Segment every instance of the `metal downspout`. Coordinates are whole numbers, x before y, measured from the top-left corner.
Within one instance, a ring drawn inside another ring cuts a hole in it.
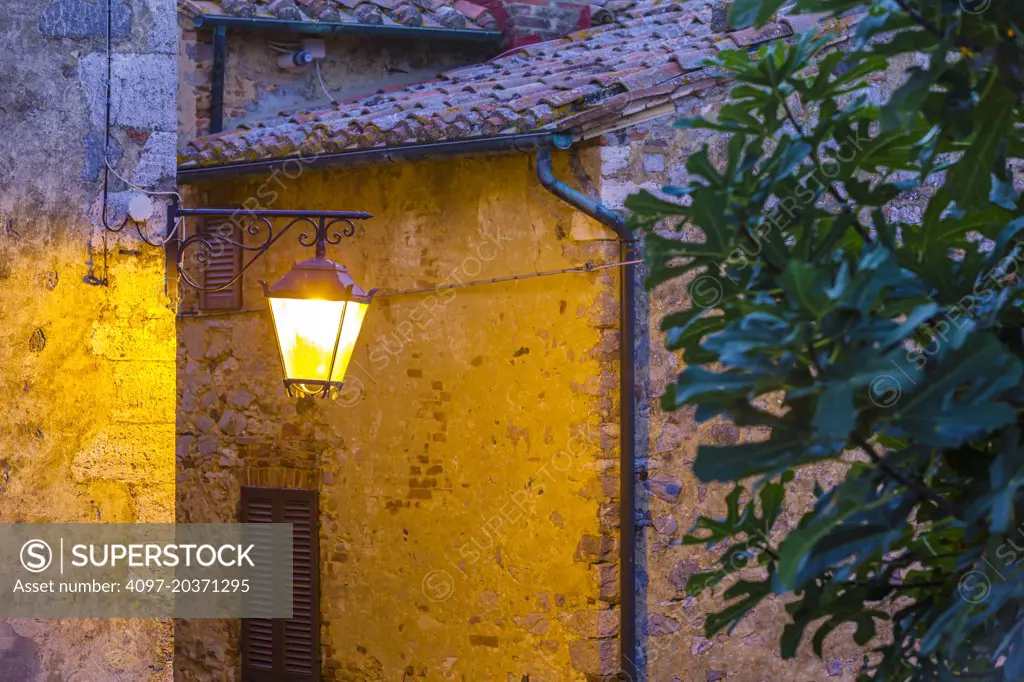
[[[223,25],[219,25],[214,28],[213,35],[213,60],[211,78],[211,108],[209,129],[211,134],[223,132],[224,108],[225,67],[227,58],[226,35],[227,28]]]
[[[635,381],[636,265],[625,265],[621,275],[620,332],[620,536],[619,541],[620,565],[620,667],[625,680],[637,681],[636,646],[636,569],[635,554],[636,538],[635,503],[636,489],[635,462],[636,412]],[[635,259],[637,240],[628,229],[622,216],[555,177],[552,168],[552,151],[542,146],[537,152],[537,176],[543,187],[564,201],[613,230],[619,238],[621,259],[625,262]],[[572,143],[553,136],[554,145],[565,149]]]

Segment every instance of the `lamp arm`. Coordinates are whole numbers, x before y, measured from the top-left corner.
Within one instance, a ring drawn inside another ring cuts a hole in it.
[[[353,221],[371,218],[370,214],[362,212],[318,211],[280,211],[272,210],[252,212],[228,209],[181,209],[176,212],[183,219],[188,216],[225,217],[230,219],[220,227],[239,225],[239,214],[243,214],[245,232],[255,237],[265,230],[267,236],[259,245],[246,245],[243,239],[234,239],[222,230],[198,232],[178,242],[177,269],[183,281],[193,289],[204,292],[218,292],[229,288],[237,282],[248,269],[295,225],[301,223],[308,227],[298,235],[298,243],[305,247],[315,247],[317,257],[324,257],[327,244],[336,245],[345,237],[355,236],[356,229]],[[186,263],[190,253],[194,253],[194,260],[201,271],[215,250],[227,246],[254,253],[230,280],[218,286],[207,287],[190,275]],[[292,218],[276,233],[272,218]],[[341,222],[345,227],[332,232],[331,228]]]

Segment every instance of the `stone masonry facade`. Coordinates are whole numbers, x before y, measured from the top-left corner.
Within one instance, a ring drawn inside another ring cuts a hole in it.
[[[210,33],[176,21],[176,6],[166,0],[110,0],[112,130],[105,131],[107,3],[84,0],[10,1],[6,16],[0,113],[9,150],[0,160],[0,364],[0,418],[0,522],[225,522],[238,520],[243,485],[315,490],[319,497],[321,661],[325,681],[612,682],[619,669],[619,268],[377,299],[367,319],[341,398],[327,402],[285,396],[259,280],[272,281],[308,254],[287,237],[245,275],[242,310],[208,315],[187,290],[179,290],[160,250],[103,230],[100,197],[106,164],[139,188],[173,190],[176,148],[209,128]],[[610,232],[547,193],[535,179],[532,155],[515,153],[314,170],[299,164],[287,173],[208,183],[182,190],[187,205],[368,210],[376,216],[330,252],[363,286],[395,290],[616,262],[621,252]],[[861,654],[841,631],[829,639],[824,662],[809,653],[784,663],[774,645],[786,617],[780,601],[768,602],[730,635],[703,638],[703,619],[718,603],[684,596],[686,577],[713,564],[708,552],[675,544],[699,513],[720,513],[724,489],[700,486],[690,471],[699,442],[734,443],[759,435],[720,421],[698,425],[688,410],[665,414],[657,405],[662,388],[679,370],[679,357],[665,351],[658,326],[663,314],[692,304],[685,281],[638,295],[637,366],[637,427],[639,661],[650,682],[759,682],[778,679],[853,680]],[[241,682],[240,622],[227,620],[0,621],[0,682]],[[720,159],[723,141],[703,133],[673,129],[671,114],[587,141],[556,157],[556,174],[616,209],[635,190],[685,183],[684,159],[705,144]],[[329,38],[324,84],[336,99],[423,80],[444,69],[486,60],[499,50],[350,38]],[[281,72],[265,38],[232,37],[225,100],[228,127],[274,116],[279,109],[327,103],[315,71]],[[588,7],[573,1],[507,2],[510,37],[558,35],[590,20]],[[717,86],[680,101],[674,115],[712,114],[727,92]],[[810,502],[810,482],[834,483],[838,469],[811,469],[784,522]],[[137,190],[111,175],[108,214],[118,221]],[[157,236],[164,227],[159,211],[145,228]]]
[[[0,421],[0,522],[154,522],[174,519],[174,305],[165,293],[164,255],[129,236],[105,236],[100,223],[100,198],[105,160],[121,175],[143,188],[169,190],[174,186],[176,7],[170,0],[111,0],[112,90],[111,141],[105,142],[107,4],[80,0],[12,0],[5,4],[0,36],[4,49],[0,59],[0,123],[3,127],[4,154],[0,155],[0,320]],[[0,679],[13,682],[172,680],[172,627],[170,620],[56,620],[0,620]],[[109,220],[119,220],[133,191],[111,175]],[[146,227],[162,231],[162,216]]]
[[[332,403],[284,396],[268,318],[264,311],[191,318],[186,300],[179,325],[178,520],[223,521],[235,518],[242,484],[315,489],[319,491],[323,673],[326,680],[612,680],[618,668],[618,463],[617,270],[606,270],[378,300],[371,309],[342,396]],[[306,172],[280,187],[273,207],[359,208],[375,215],[328,254],[349,265],[357,281],[387,290],[616,261],[618,243],[539,187],[528,156],[516,155]],[[176,667],[179,680],[238,679],[238,622],[192,621],[177,624]],[[305,255],[294,244],[281,245],[245,274],[244,310],[264,307],[257,280],[272,280]],[[236,204],[257,195],[266,177],[202,187],[194,201]]]
[[[754,428],[740,428],[721,419],[697,425],[691,408],[667,413],[660,408],[660,394],[683,368],[678,354],[666,350],[660,323],[667,314],[694,306],[689,289],[694,276],[663,285],[641,297],[647,331],[637,334],[637,355],[645,361],[636,391],[642,397],[639,417],[648,440],[638,449],[637,471],[643,482],[638,492],[637,516],[644,529],[638,541],[638,600],[640,604],[638,645],[642,664],[651,682],[710,682],[727,679],[742,682],[797,679],[851,681],[856,679],[864,651],[854,644],[850,628],[840,628],[827,640],[820,660],[805,642],[795,660],[783,661],[777,643],[788,618],[782,600],[768,599],[729,635],[722,633],[711,639],[704,637],[704,617],[722,607],[718,599],[687,597],[684,588],[689,575],[712,568],[715,557],[702,547],[680,547],[677,543],[700,515],[724,516],[727,485],[703,486],[691,470],[700,443],[731,444],[759,437]],[[681,117],[712,117],[728,96],[727,87],[721,85],[679,102],[674,113],[598,138],[584,157],[589,161],[579,175],[609,207],[621,208],[627,196],[643,188],[658,195],[663,185],[686,185],[689,180],[685,165],[688,156],[707,146],[713,163],[724,163],[726,139],[709,132],[673,128],[673,122]],[[789,495],[776,540],[797,523],[800,513],[814,505],[814,482],[827,490],[846,473],[841,465],[825,463],[798,472],[800,484]],[[870,97],[883,102],[900,81],[896,75],[907,65],[900,63],[873,84]],[[910,197],[898,210],[920,215],[922,197]]]
[[[325,42],[325,56],[321,64],[322,87],[314,65],[295,70],[280,69],[275,62],[280,54],[269,45],[271,34],[229,32],[227,40],[227,58],[225,66],[224,121],[225,130],[275,116],[281,111],[299,108],[322,109],[330,107],[330,98],[340,100],[367,92],[430,78],[441,70],[479,62],[500,50],[499,44],[455,43],[437,44],[421,39],[387,40],[356,35],[336,36],[276,36],[288,47],[298,49],[302,38],[318,38]],[[180,89],[177,100],[179,140],[184,141],[209,132],[213,57],[212,31],[206,28],[196,29],[191,19],[182,16],[178,60]]]
[[[515,317],[517,334],[535,334],[545,342],[507,345],[501,308],[557,290],[569,296],[579,285],[575,279],[550,278],[533,285],[459,290],[451,305],[387,301],[369,318],[348,376],[349,388],[336,405],[287,401],[266,368],[274,359],[245,365],[254,339],[268,339],[267,321],[257,313],[181,321],[179,355],[179,518],[190,520],[231,518],[242,481],[283,481],[320,491],[324,672],[329,680],[614,680],[619,669],[618,269],[601,271],[598,296],[576,310],[589,328],[576,331],[593,372],[566,383],[562,364],[580,362],[555,343],[564,322],[536,303],[531,316]],[[609,231],[545,193],[532,175],[530,155],[514,155],[302,172],[281,187],[281,177],[202,185],[202,202],[241,204],[275,186],[273,205],[260,200],[262,207],[365,208],[378,215],[355,240],[337,247],[361,285],[403,288],[551,268],[533,255],[558,246],[568,262],[618,260],[618,244]],[[795,661],[782,661],[774,644],[787,618],[780,601],[769,602],[729,636],[703,637],[704,616],[721,604],[684,595],[686,578],[714,563],[706,550],[675,545],[700,513],[719,514],[726,490],[699,485],[690,472],[697,445],[757,437],[725,422],[696,425],[691,411],[662,412],[657,399],[680,368],[679,357],[666,351],[658,326],[665,313],[690,305],[687,282],[677,282],[638,296],[637,365],[637,442],[637,660],[645,679],[654,682],[755,682],[792,678],[853,680],[860,653],[841,632],[831,639],[823,662],[804,650]],[[712,114],[728,94],[724,86],[681,100],[674,112],[583,143],[559,159],[558,175],[614,209],[636,190],[686,183],[685,159],[706,144],[721,157],[722,139],[671,127],[676,115]],[[200,680],[207,669],[228,677],[238,664],[238,623],[179,625],[179,668],[188,680]],[[573,441],[558,425],[589,428],[586,479],[566,476],[579,490],[569,498],[558,479],[521,510],[514,479],[525,474],[527,495]],[[501,411],[481,420],[460,399],[475,381],[472,369],[438,360],[452,353],[469,359],[469,368],[489,368],[500,349],[511,350],[513,372],[489,372],[490,391],[469,401],[478,410],[496,402]],[[491,263],[461,273],[456,265],[475,254],[474,231],[507,225],[525,245],[509,246]],[[234,408],[220,411],[231,395],[192,394],[190,383],[220,386],[242,374],[263,383],[245,386]],[[250,282],[280,276],[290,261],[282,255],[248,278],[244,308],[261,305]],[[469,442],[511,468],[472,468],[460,454]],[[793,500],[794,508],[810,503],[810,481],[833,482],[840,472],[822,466],[807,476],[808,490]],[[585,423],[547,407],[591,400]],[[395,492],[396,463],[408,461],[405,495]],[[405,239],[379,241],[375,230],[406,235]],[[528,560],[521,536],[509,528],[530,529]],[[548,365],[540,374],[521,373],[537,360]],[[590,580],[577,582],[572,569],[585,566]],[[221,482],[211,491],[194,485],[198,479]],[[559,302],[559,317],[574,308]]]

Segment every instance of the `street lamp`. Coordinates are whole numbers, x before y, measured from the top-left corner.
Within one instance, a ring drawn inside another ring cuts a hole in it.
[[[314,258],[294,264],[291,270],[271,287],[262,282],[268,300],[287,391],[290,396],[336,397],[340,391],[361,328],[375,289],[366,292],[353,281],[346,268],[326,258],[326,245],[338,245],[342,239],[355,235],[355,222],[372,218],[367,212],[259,209],[255,210],[213,208],[183,209],[175,198],[168,207],[166,235],[162,240],[152,240],[142,229],[148,214],[130,212],[119,226],[107,226],[108,231],[118,233],[132,223],[142,241],[154,246],[167,246],[176,252],[177,271],[182,281],[197,291],[218,292],[233,286],[249,268],[295,225],[306,228],[297,236],[300,246],[316,248]],[[228,281],[208,287],[189,274],[186,262],[195,262],[201,271],[213,256],[225,248],[253,254]],[[211,221],[223,220],[220,224],[184,237],[184,219],[195,217]],[[235,228],[259,242],[254,244],[235,236]],[[276,229],[273,222],[277,219],[290,219],[282,228]],[[99,284],[107,281],[92,277]]]
[[[271,286],[264,284],[264,292],[268,299],[281,361],[285,376],[284,383],[290,395],[335,396],[340,389],[372,296],[357,285],[344,267],[324,257],[318,250],[317,257],[295,264],[283,278]]]

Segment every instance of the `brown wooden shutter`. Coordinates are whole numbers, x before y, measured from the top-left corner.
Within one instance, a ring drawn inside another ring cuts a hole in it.
[[[217,288],[225,285],[238,275],[242,266],[242,248],[219,240],[211,240],[211,249],[203,266],[202,286],[206,288]],[[200,291],[199,310],[234,310],[242,308],[242,277],[222,290],[210,292]],[[241,227],[236,222],[213,222],[207,221],[199,226],[199,232],[220,234],[238,243],[242,243],[243,236]]]
[[[320,614],[319,604],[318,515],[316,491],[270,488],[242,487],[242,519],[243,523],[293,523],[293,617],[289,619],[243,619],[242,627],[243,682],[318,682],[320,678],[319,648]]]

